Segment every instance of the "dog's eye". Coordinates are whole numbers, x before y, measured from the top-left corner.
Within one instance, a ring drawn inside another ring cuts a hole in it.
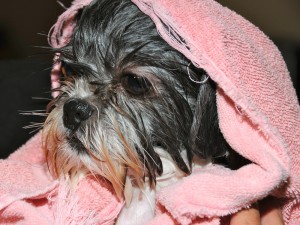
[[[60,69],[61,75],[66,77],[72,75],[74,75],[74,71],[68,64],[63,61],[61,61],[61,65]]]
[[[146,93],[150,90],[151,86],[151,84],[149,80],[147,78],[132,74],[128,73],[130,74],[125,74],[121,79],[121,83],[125,90],[131,94],[136,95],[141,95]]]

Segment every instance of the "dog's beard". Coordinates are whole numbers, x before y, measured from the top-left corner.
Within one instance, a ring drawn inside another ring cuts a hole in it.
[[[77,23],[72,40],[69,45],[56,51],[60,53],[60,63],[66,62],[72,69],[68,72],[66,68],[63,72],[65,76],[60,89],[60,95],[50,103],[51,112],[46,120],[43,132],[43,141],[51,171],[57,176],[64,176],[74,184],[83,176],[90,174],[105,177],[113,186],[118,196],[122,198],[126,175],[130,174],[136,184],[142,187],[146,179],[150,184],[155,184],[156,176],[160,175],[163,171],[161,160],[155,149],[160,148],[168,152],[175,164],[186,174],[190,173],[192,159],[194,155],[208,158],[223,155],[226,150],[223,137],[219,132],[215,102],[215,91],[211,82],[200,85],[190,80],[189,76],[201,81],[206,75],[204,71],[193,66],[187,66],[191,63],[182,55],[166,44],[159,36],[152,21],[142,13],[129,1],[120,1],[104,0],[94,2],[83,11]],[[93,107],[94,111],[91,117],[84,121],[75,129],[67,129],[63,120],[65,103],[72,98],[82,99]],[[137,90],[129,90],[122,80],[128,73],[135,74],[141,78],[146,78],[151,85],[150,91],[141,94],[131,93]],[[186,152],[186,158],[182,157],[182,152]]]
[[[118,119],[111,113],[109,117],[96,124],[91,125],[87,124],[82,127],[75,132],[71,133],[60,127],[55,125],[50,125],[49,130],[47,125],[45,128],[45,144],[47,148],[49,162],[53,167],[53,172],[57,175],[66,175],[68,179],[73,185],[77,183],[81,176],[90,173],[94,175],[99,175],[104,177],[111,182],[118,196],[122,198],[122,191],[124,186],[125,176],[128,169],[133,170],[137,182],[140,182],[144,175],[143,166],[140,161],[134,146],[141,146],[135,133],[130,131],[130,126],[126,126],[128,130],[121,132],[125,129],[121,126],[126,125],[126,121],[120,124],[116,122]],[[51,115],[46,123],[57,124]],[[53,112],[54,117],[57,112]]]

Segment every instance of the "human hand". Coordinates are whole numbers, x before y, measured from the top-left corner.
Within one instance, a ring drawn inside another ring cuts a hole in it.
[[[269,197],[257,203],[257,206],[254,206],[248,209],[244,209],[231,216],[230,225],[284,225],[282,214],[278,203],[273,198]]]

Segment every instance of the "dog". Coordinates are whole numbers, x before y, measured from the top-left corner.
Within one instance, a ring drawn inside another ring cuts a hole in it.
[[[194,168],[226,158],[231,150],[219,129],[216,102],[216,86],[203,69],[195,67],[190,61],[179,52],[171,47],[159,36],[153,22],[132,3],[128,0],[94,0],[91,4],[80,11],[76,18],[76,25],[70,42],[67,46],[53,50],[60,55],[56,63],[60,63],[61,71],[61,85],[59,89],[59,96],[52,100],[48,106],[48,115],[43,130],[43,141],[50,170],[55,176],[66,178],[72,187],[77,184],[81,178],[90,174],[107,179],[112,185],[118,197],[125,199],[126,204],[118,219],[117,224],[144,224],[154,216],[155,193],[161,188],[191,173]]]

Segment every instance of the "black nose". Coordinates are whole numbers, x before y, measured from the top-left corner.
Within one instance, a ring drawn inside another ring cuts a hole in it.
[[[92,115],[93,111],[92,107],[85,101],[80,99],[71,99],[66,102],[65,103],[63,109],[63,122],[65,127],[73,131],[77,130],[80,126],[81,122],[86,120]]]

